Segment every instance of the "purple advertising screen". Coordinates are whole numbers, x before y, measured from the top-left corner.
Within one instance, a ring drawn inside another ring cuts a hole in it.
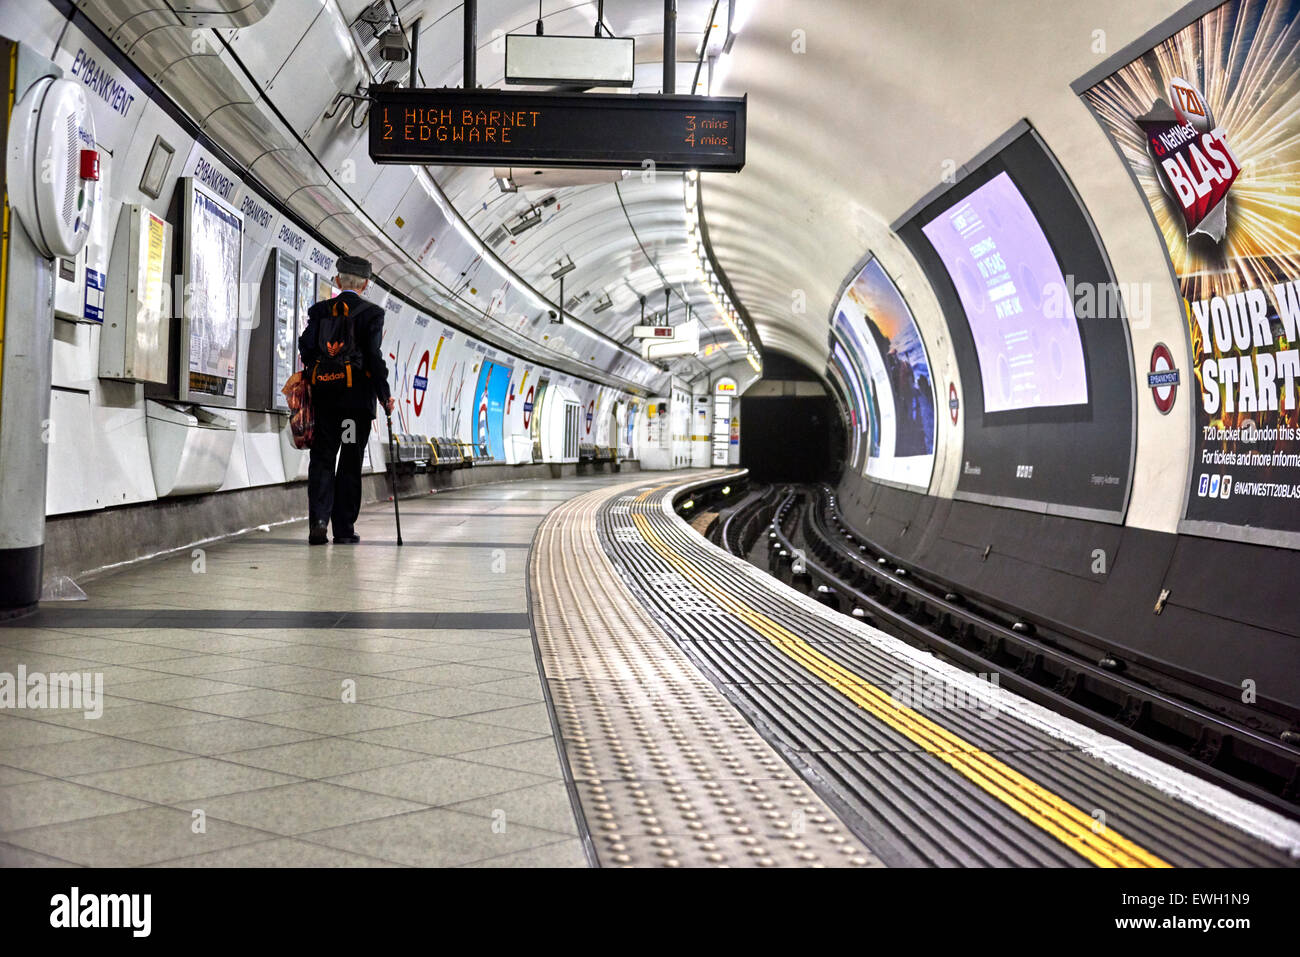
[[[954,284],[971,330],[981,374],[985,413],[1088,403],[1085,360],[1072,300],[1053,250],[1027,203],[1006,172],[1002,172],[921,228],[941,259]]]

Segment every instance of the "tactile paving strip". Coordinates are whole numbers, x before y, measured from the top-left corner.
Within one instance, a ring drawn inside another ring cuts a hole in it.
[[[657,625],[623,583],[602,548],[597,531],[599,511],[609,500],[647,486],[644,481],[585,495],[555,509],[540,525],[530,559],[531,611],[542,664],[573,779],[598,863],[604,866],[882,866]]]

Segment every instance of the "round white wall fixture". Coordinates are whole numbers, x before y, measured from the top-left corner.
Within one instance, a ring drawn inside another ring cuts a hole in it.
[[[96,151],[94,123],[81,83],[46,76],[32,84],[15,105],[10,125],[7,164],[7,180],[11,206],[34,244],[45,256],[74,258],[87,242],[98,193],[96,182],[82,179],[82,151]]]

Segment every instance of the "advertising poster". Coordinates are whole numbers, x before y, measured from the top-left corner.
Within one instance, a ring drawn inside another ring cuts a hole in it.
[[[438,436],[464,442],[473,441],[472,413],[469,408],[473,401],[469,391],[474,382],[472,371],[477,366],[476,355],[461,333],[445,330],[437,349],[438,359],[430,385],[437,399],[430,414],[431,424],[437,424]]]
[[[1224,525],[1300,533],[1300,350],[1300,206],[1297,202],[1297,173],[1300,169],[1300,25],[1300,0],[1233,0],[1218,7],[1082,93],[1125,160],[1154,217],[1181,288],[1192,367],[1181,375],[1182,391],[1169,397],[1170,372],[1152,360],[1152,390],[1166,383],[1158,399],[1192,402],[1195,422],[1185,530],[1220,534]],[[1292,544],[1300,540],[1284,534],[1272,539]]]
[[[597,443],[599,431],[597,417],[601,402],[600,389],[593,384],[573,379],[569,386],[574,389],[579,405],[579,445],[592,445]]]
[[[241,215],[193,180],[189,180],[190,186],[187,218],[185,292],[184,304],[189,333],[188,350],[188,394],[212,396],[234,399],[239,335],[239,293],[243,232]]]
[[[274,408],[284,412],[290,411],[287,400],[280,389],[294,372],[298,359],[297,340],[298,336],[296,304],[297,264],[282,252],[274,250],[271,254],[275,267],[274,331],[273,344],[272,379],[270,391]]]
[[[480,365],[475,391],[474,414],[474,442],[476,446],[486,445],[489,453],[494,460],[505,461],[504,434],[504,416],[511,371],[509,367],[484,359]]]
[[[140,381],[166,382],[167,375],[170,329],[170,300],[167,282],[168,225],[161,219],[145,210],[142,215],[137,272],[135,279],[137,291],[133,372]]]
[[[869,413],[860,369],[856,367],[846,343],[850,340],[846,334],[837,329],[832,336],[828,368],[833,378],[837,378],[846,397],[848,408],[847,430],[850,437],[849,456],[849,467],[856,472],[862,470],[863,436],[873,428],[873,421]],[[878,435],[871,435],[871,441],[878,443]]]
[[[304,331],[309,320],[309,307],[315,303],[315,276],[305,264],[299,263],[297,269],[296,329],[294,335],[294,371],[298,371],[302,368],[301,358],[297,353],[296,345],[298,336]]]
[[[666,447],[666,443],[663,419],[666,414],[666,403],[661,400],[653,400],[648,403],[646,416],[647,426],[647,442],[649,446],[656,448]]]
[[[530,430],[536,386],[534,366],[523,364],[514,368],[507,395],[504,420],[506,461],[511,464],[530,461],[531,457],[531,439]]]
[[[549,379],[545,377],[540,377],[535,392],[530,396],[526,396],[525,408],[526,424],[530,430],[533,446],[533,459],[538,462],[543,461],[542,437],[542,413],[545,399],[549,384]]]
[[[848,373],[852,388],[866,391],[867,420],[858,426],[869,431],[865,474],[883,480],[923,487],[928,486],[933,464],[935,422],[933,389],[927,355],[911,312],[879,262],[874,257],[865,264],[843,292],[835,312],[835,329],[847,347]]]

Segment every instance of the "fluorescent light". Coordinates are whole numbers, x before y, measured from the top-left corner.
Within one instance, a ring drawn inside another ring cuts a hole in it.
[[[712,60],[710,72],[709,95],[715,95],[721,89],[731,68],[731,56],[725,54]]]
[[[516,236],[539,224],[542,218],[541,208],[534,207],[520,217],[514,225],[507,225],[506,229],[512,236]]]
[[[752,14],[755,4],[754,0],[730,0],[732,13],[730,25],[730,33],[735,34],[740,33]]]
[[[557,269],[551,273],[551,279],[557,280],[573,271],[577,267],[570,256],[567,263],[562,261],[557,264]]]

